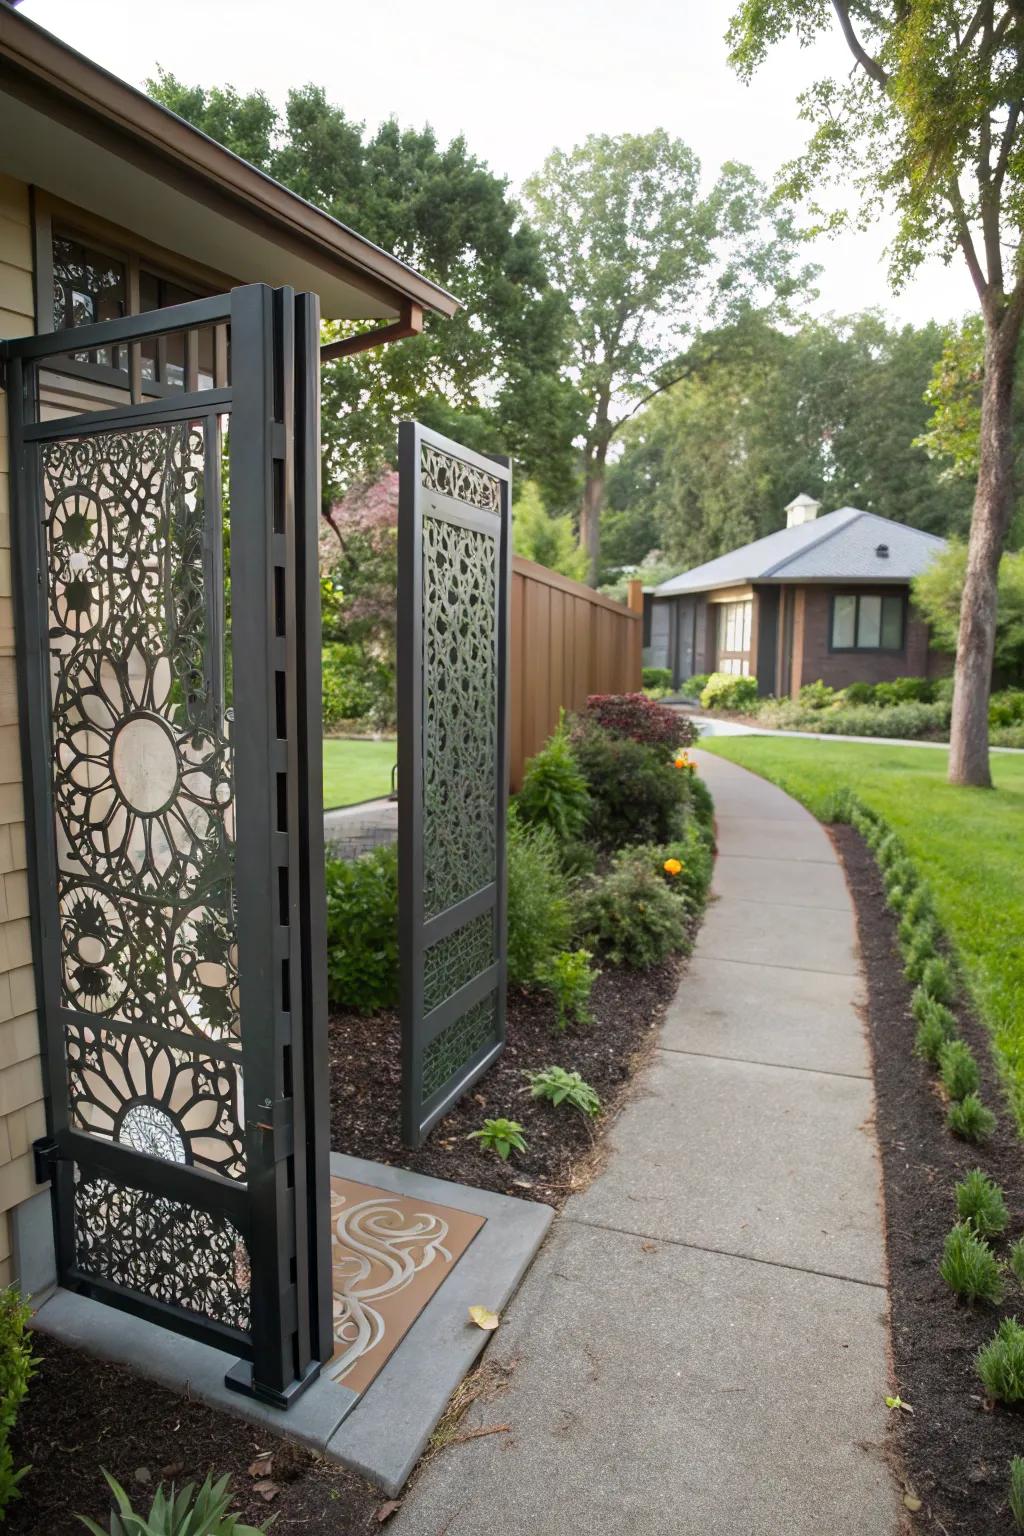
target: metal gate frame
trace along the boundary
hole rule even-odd
[[[316,296],[258,284],[160,311],[2,343],[10,418],[17,661],[35,968],[41,1021],[48,1135],[36,1149],[39,1178],[52,1177],[59,1280],[63,1285],[241,1357],[226,1377],[229,1386],[287,1408],[333,1353],[323,855],[318,532],[320,493],[319,406],[319,308]],[[230,468],[235,855],[246,1183],[154,1156],[70,1127],[64,1031],[68,1019],[97,1028],[103,1017],[67,1008],[61,994],[52,770],[52,712],[38,443],[176,422],[208,420],[231,413]],[[76,1167],[146,1194],[229,1220],[247,1244],[250,1276],[248,1332],[78,1268],[72,1219]],[[230,326],[232,385],[208,389],[190,391],[57,420],[38,421],[32,379],[46,359],[159,337],[207,326]]]
[[[508,460],[482,456],[414,422],[402,422],[399,431],[398,614],[397,680],[398,694],[399,901],[400,1001],[402,1040],[402,1134],[407,1146],[419,1147],[431,1128],[489,1067],[504,1047],[507,968],[506,826],[509,771],[509,636],[511,601],[511,470]],[[493,818],[492,826],[476,828],[494,850],[487,862],[489,878],[429,911],[432,867],[444,853],[446,828],[431,824],[427,801],[432,758],[431,690],[426,585],[433,575],[423,537],[427,520],[492,540],[493,622],[489,635],[480,628],[475,636],[493,650],[493,739],[489,768],[460,785],[467,799],[456,808],[459,781],[449,778],[453,814],[471,815],[473,792],[485,788]],[[427,995],[426,974],[430,950],[440,957]],[[425,1077],[425,1063],[432,1049],[444,1060]],[[440,949],[462,931],[462,949]],[[480,919],[490,915],[490,946]],[[449,716],[456,729],[476,723]],[[473,1025],[473,1009],[485,1027]],[[484,949],[474,941],[484,933]]]

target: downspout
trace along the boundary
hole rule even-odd
[[[399,319],[386,326],[365,332],[361,332],[320,346],[320,364],[333,361],[339,358],[357,354],[391,342],[420,334],[423,330],[424,314],[422,306],[412,301],[403,301]]]

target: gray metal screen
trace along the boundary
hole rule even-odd
[[[506,967],[505,852],[508,769],[508,635],[510,596],[510,469],[410,422],[400,428],[398,697],[400,942],[403,1063],[403,1136],[414,1147],[501,1051],[504,1039]]]

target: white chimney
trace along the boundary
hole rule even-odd
[[[792,527],[812,521],[817,517],[821,503],[815,500],[804,493],[800,493],[791,501],[785,509],[787,514],[787,527]]]

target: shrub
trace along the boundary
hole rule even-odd
[[[588,697],[582,720],[599,726],[614,736],[629,739],[642,745],[670,750],[692,745],[697,740],[698,730],[687,716],[647,698],[643,693],[628,693],[620,695],[593,695]]]
[[[619,858],[610,873],[592,885],[584,895],[581,913],[582,932],[594,940],[613,963],[634,969],[645,969],[662,962],[673,952],[681,949],[685,941],[684,911],[681,904],[669,891],[641,852],[630,850]]]
[[[868,705],[874,702],[875,689],[874,685],[863,682],[856,682],[847,686],[843,691],[843,702],[847,705]]]
[[[1012,1404],[1024,1400],[1024,1328],[1015,1317],[1002,1319],[994,1336],[976,1355],[976,1369],[990,1399]]]
[[[969,1224],[961,1222],[955,1225],[945,1239],[943,1255],[939,1267],[940,1274],[956,1295],[970,1302],[981,1301],[996,1305],[1002,1296],[1002,1283],[1000,1267],[989,1247],[975,1232]]]
[[[887,890],[886,901],[892,911],[898,914],[904,910],[908,893],[901,884],[895,884]]]
[[[989,724],[993,727],[1011,727],[1024,724],[1024,690],[1011,689],[991,695],[989,703]]]
[[[885,883],[888,890],[899,885],[907,895],[913,889],[917,882],[917,874],[914,866],[908,858],[901,856],[891,863],[885,874]]]
[[[1014,1241],[1010,1248],[1008,1259],[1009,1268],[1019,1283],[1024,1287],[1024,1236]]]
[[[526,1076],[531,1086],[532,1097],[547,1100],[557,1107],[565,1103],[592,1118],[600,1112],[601,1101],[594,1089],[583,1080],[579,1072],[568,1072],[557,1065],[540,1071],[526,1072]]]
[[[935,955],[935,930],[931,922],[926,920],[921,922],[912,929],[904,948],[905,965],[904,971],[907,978],[916,983],[921,981],[925,967]]]
[[[631,843],[666,842],[681,833],[685,806],[690,796],[689,774],[681,773],[661,751],[631,739],[617,736],[592,724],[577,729],[573,736],[573,748],[588,785],[591,798],[588,835],[600,846],[610,851]]]
[[[948,961],[943,956],[934,956],[925,963],[919,983],[927,993],[938,1001],[949,1004],[955,995],[955,989],[952,971]]]
[[[30,1307],[12,1287],[0,1291],[0,1523],[4,1520],[4,1511],[13,1500],[19,1497],[18,1485],[27,1471],[27,1467],[15,1469],[9,1439],[35,1367],[26,1330],[31,1313]]]
[[[954,1038],[948,1041],[942,1048],[939,1055],[939,1068],[941,1081],[952,1099],[961,1100],[970,1094],[976,1094],[981,1083],[977,1063],[969,1045],[962,1040]]]
[[[711,674],[694,674],[681,685],[681,692],[685,697],[698,699],[709,681]]]
[[[903,858],[904,854],[902,844],[893,832],[886,832],[879,841],[875,850],[878,863],[883,872]]]
[[[934,683],[922,677],[901,677],[888,682],[882,682],[875,685],[873,703],[884,708],[906,703],[930,703],[934,701],[935,695]]]
[[[383,845],[352,861],[328,860],[326,867],[328,973],[328,993],[332,1005],[366,1013],[393,1005],[398,997],[398,911],[397,848]]]
[[[1002,1189],[995,1181],[986,1176],[982,1170],[975,1168],[967,1173],[964,1179],[955,1186],[955,1197],[958,1216],[962,1222],[966,1222],[982,1237],[1001,1234],[1008,1225],[1009,1215]]]
[[[1024,725],[1019,726],[994,728],[990,730],[990,742],[991,746],[1008,747],[1019,749],[1024,749]]]
[[[394,725],[396,714],[394,669],[390,665],[370,655],[359,645],[336,643],[322,648],[323,725],[327,730],[344,720],[369,720],[377,729]]]
[[[587,823],[590,801],[587,784],[573,753],[563,721],[559,725],[540,752],[526,763],[522,787],[516,799],[519,816],[526,823],[548,825],[562,845],[569,844],[582,839]]]
[[[918,1025],[915,1038],[915,1053],[926,1060],[938,1066],[943,1047],[954,1038],[956,1029],[955,1019],[948,1009],[925,994],[918,991],[914,993],[915,999],[920,995],[924,1004],[918,1015]]]
[[[700,694],[700,705],[706,709],[718,709],[735,712],[751,709],[758,703],[758,687],[756,678],[739,676],[716,672],[711,675]]]
[[[515,1121],[501,1117],[486,1119],[480,1129],[469,1134],[467,1139],[477,1139],[483,1148],[495,1151],[502,1160],[507,1160],[512,1150],[523,1152],[527,1150],[527,1144],[523,1135],[523,1127]]]
[[[513,814],[509,817],[507,843],[507,887],[508,979],[511,984],[526,986],[538,981],[567,943],[571,932],[568,879],[562,867],[557,841],[548,826],[526,826]]]
[[[689,795],[694,816],[705,831],[709,846],[713,849],[714,802],[711,793],[703,779],[697,773],[690,776]]]
[[[802,686],[799,691],[799,703],[810,709],[817,710],[825,709],[835,703],[837,696],[837,691],[820,680]]]
[[[687,820],[681,837],[659,848],[651,847],[651,855],[656,869],[670,889],[685,895],[694,909],[699,910],[706,901],[713,873],[713,856],[707,835],[692,816]],[[681,866],[677,872],[671,872],[668,867],[672,860]]]
[[[908,896],[905,906],[905,916],[910,923],[916,923],[927,916],[931,916],[933,912],[933,901],[930,889],[926,884],[920,882]]]
[[[947,1111],[947,1125],[952,1133],[962,1139],[975,1143],[981,1143],[989,1139],[996,1129],[996,1117],[981,1101],[974,1093],[965,1096],[961,1101],[952,1103]]]
[[[271,1522],[257,1527],[241,1524],[237,1516],[228,1513],[230,1501],[229,1479],[226,1475],[214,1484],[210,1473],[197,1494],[193,1484],[187,1484],[176,1494],[172,1483],[169,1496],[164,1494],[162,1484],[158,1486],[147,1517],[136,1513],[126,1492],[110,1474],[103,1472],[117,1504],[117,1512],[112,1514],[107,1532],[86,1516],[77,1517],[94,1536],[259,1536],[270,1529]]]
[[[673,681],[671,669],[659,667],[642,667],[642,688],[647,689],[671,689]]]
[[[1024,1530],[1024,1458],[1015,1455],[1010,1462],[1010,1476],[1008,1502],[1015,1524],[1019,1530]]]
[[[563,1031],[570,1022],[589,1024],[592,1020],[589,1003],[594,984],[600,972],[590,965],[591,953],[586,948],[573,951],[564,951],[556,955],[540,978],[546,989],[552,993],[556,1011],[555,1029]]]

